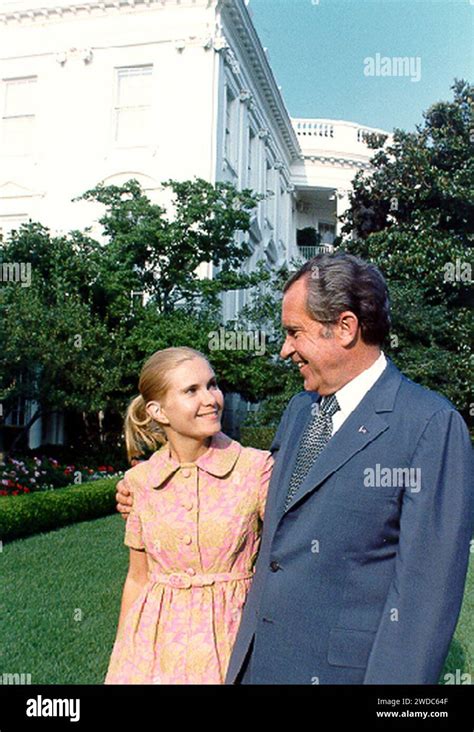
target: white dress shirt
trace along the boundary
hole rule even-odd
[[[386,367],[387,361],[383,352],[381,352],[377,360],[367,369],[354,378],[339,390],[335,393],[340,409],[333,415],[332,420],[333,425],[332,436],[338,430],[381,375]]]

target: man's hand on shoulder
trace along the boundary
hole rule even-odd
[[[122,478],[118,483],[116,487],[117,491],[116,496],[117,507],[117,511],[121,513],[123,518],[126,520],[130,512],[131,507],[133,504],[133,496],[127,485],[126,481]]]

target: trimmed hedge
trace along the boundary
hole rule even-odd
[[[72,523],[96,518],[114,513],[116,509],[115,495],[118,478],[92,481],[79,485],[23,495],[0,497],[0,540],[5,541],[57,528]]]

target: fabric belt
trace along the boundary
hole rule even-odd
[[[185,573],[162,573],[152,572],[150,578],[150,582],[160,584],[166,584],[178,589],[188,589],[192,587],[196,587],[210,586],[219,582],[227,582],[237,580],[250,579],[254,575],[253,571],[236,573],[232,572],[225,573],[203,574],[196,574],[192,575]]]

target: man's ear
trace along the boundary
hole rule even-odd
[[[146,410],[148,415],[155,421],[162,425],[168,425],[170,423],[165,411],[160,403],[156,401],[151,401],[146,404]]]
[[[340,314],[338,321],[338,333],[341,341],[341,345],[347,347],[354,343],[358,337],[359,327],[359,322],[357,316],[351,311],[345,311]]]

